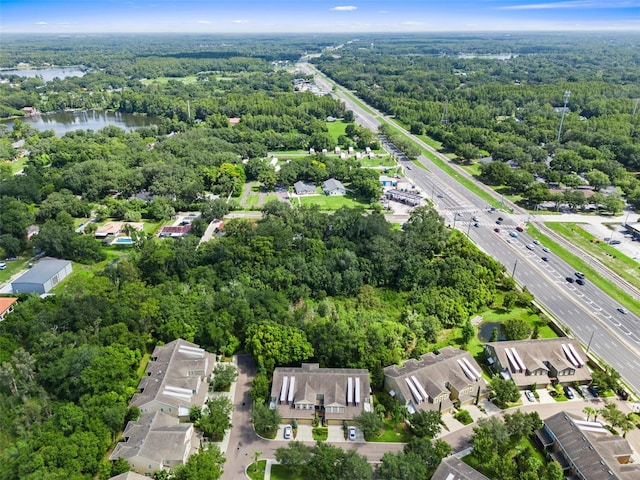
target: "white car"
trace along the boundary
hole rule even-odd
[[[284,439],[288,440],[292,439],[292,426],[290,425],[286,425],[284,429]]]
[[[530,402],[535,402],[535,397],[532,391],[530,390],[526,390],[525,393],[525,395]]]
[[[356,428],[352,426],[348,428],[348,436],[349,440],[354,441],[356,438]]]
[[[4,261],[0,262],[0,270],[3,270],[7,268],[7,266],[6,262],[2,262]]]

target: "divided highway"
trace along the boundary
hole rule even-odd
[[[426,169],[420,168],[396,151],[407,176],[432,200],[436,208],[451,226],[467,233],[478,246],[494,258],[501,262],[518,283],[528,288],[543,307],[571,330],[571,334],[577,338],[593,353],[613,367],[636,394],[640,393],[640,317],[618,310],[619,306],[611,297],[585,279],[583,286],[574,282],[577,278],[572,267],[554,255],[552,251],[543,251],[544,245],[536,245],[531,237],[524,232],[518,234],[517,238],[510,235],[519,225],[523,225],[527,215],[510,214],[499,211],[491,211],[485,201],[463,186],[427,158],[421,155],[418,160]],[[382,117],[424,148],[433,151],[429,146],[371,107],[364,108],[339,89],[332,89],[332,83],[311,65],[301,64],[299,68],[307,73],[316,75],[316,83],[325,90],[344,101],[348,108],[353,110],[359,124],[376,131]]]

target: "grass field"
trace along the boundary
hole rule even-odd
[[[264,478],[266,466],[266,460],[259,460],[257,464],[253,463],[247,468],[246,472],[248,476],[251,480],[263,480]]]
[[[302,476],[294,475],[288,471],[284,466],[276,464],[277,465],[272,465],[271,470],[271,480],[304,480]]]
[[[339,120],[332,122],[325,122],[328,129],[329,134],[333,139],[337,141],[338,137],[345,134],[346,126],[350,124]]]
[[[156,84],[161,85],[165,85],[171,80],[177,81],[181,82],[185,84],[190,84],[197,83],[197,77],[194,75],[188,75],[190,76],[178,77],[160,77],[152,79],[144,79],[140,81],[145,85],[151,85]]]
[[[12,172],[14,174],[16,174],[22,170],[27,162],[29,158],[30,157],[24,156],[21,157],[13,161],[9,162],[11,166]]]
[[[257,206],[259,201],[259,195],[255,194],[249,194],[246,198],[245,202],[245,206]]]
[[[381,158],[375,158],[371,159],[367,157],[365,157],[359,160],[360,165],[365,168],[378,167],[382,166],[385,167],[396,167],[396,162],[388,155],[386,155]]]
[[[377,437],[366,440],[373,442],[398,442],[407,443],[411,439],[412,435],[404,423],[395,425],[391,419],[385,419],[382,433]]]
[[[0,270],[0,283],[6,282],[14,275],[20,271],[24,269],[28,268],[28,264],[30,260],[29,256],[24,258],[20,258],[16,260],[5,261],[7,265],[7,268],[3,270]]]
[[[314,196],[306,196],[300,197],[300,203],[303,205],[318,205],[321,210],[330,211],[335,211],[345,206],[351,208],[360,207],[369,208],[370,204],[364,204],[354,199],[347,196],[335,196],[318,195]]]

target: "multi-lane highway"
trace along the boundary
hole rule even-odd
[[[425,169],[411,162],[396,150],[396,154],[408,177],[430,197],[436,208],[451,226],[467,233],[478,246],[503,264],[507,270],[521,285],[525,286],[535,295],[537,302],[569,329],[572,335],[582,341],[589,350],[617,370],[625,381],[636,393],[640,393],[640,319],[631,313],[621,313],[615,300],[585,279],[583,285],[577,284],[574,269],[551,252],[546,252],[543,245],[536,245],[531,237],[524,232],[519,232],[516,239],[509,234],[523,223],[523,215],[510,214],[500,211],[491,211],[485,201],[467,189],[423,155],[418,159]],[[384,116],[374,109],[355,102],[339,88],[333,88],[333,95],[343,100],[349,109],[353,110],[359,124],[375,130]],[[333,86],[322,74],[309,65],[303,65],[303,71],[316,74],[316,82],[328,92]],[[403,132],[425,148],[429,148],[421,140]],[[386,117],[397,129],[401,127]],[[395,147],[388,145],[392,152]]]

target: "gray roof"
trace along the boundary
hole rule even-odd
[[[595,479],[628,480],[640,478],[640,466],[636,464],[624,463],[633,452],[628,442],[620,436],[614,435],[607,430],[598,426],[599,422],[587,422],[581,417],[565,412],[560,412],[544,420],[545,428],[551,432],[556,441],[568,456],[568,460],[574,464],[576,469],[587,479]]]
[[[139,393],[135,393],[129,405],[140,407],[154,400],[158,401],[176,408],[184,407],[189,408],[194,405],[201,406],[205,403],[208,386],[207,379],[211,374],[214,362],[213,355],[195,344],[181,339],[177,339],[165,345],[156,347],[146,368],[147,376],[143,377],[138,385]],[[184,414],[189,414],[185,410]]]
[[[455,457],[448,457],[443,459],[431,478],[431,480],[489,480],[487,477]]]
[[[507,369],[517,386],[527,386],[541,379],[535,375],[530,375],[526,372],[518,372],[510,364],[505,349],[515,349],[528,372],[545,371],[550,374],[552,368],[558,371],[563,371],[567,374],[557,377],[560,382],[572,382],[577,381],[583,384],[591,379],[591,374],[587,366],[575,367],[564,351],[562,345],[571,345],[582,361],[586,363],[587,357],[582,348],[579,341],[566,337],[560,338],[493,342],[487,343],[485,348],[489,351],[491,356],[495,356],[503,369]]]
[[[295,409],[296,404],[317,405],[317,395],[322,395],[324,400],[324,407],[333,407],[344,408],[344,412],[325,411],[325,417],[329,419],[350,419],[362,412],[365,404],[369,402],[370,386],[369,372],[365,369],[337,368],[320,368],[318,364],[302,364],[302,367],[279,367],[274,370],[271,398],[284,418],[304,418],[309,416],[310,410]],[[360,396],[357,402],[355,401],[356,378],[359,384]],[[284,389],[286,396],[285,402],[279,402]],[[290,395],[293,402],[287,402]],[[293,391],[291,391],[292,377],[293,381]],[[349,396],[349,385],[351,389]]]
[[[308,184],[301,181],[298,181],[294,183],[294,189],[296,193],[297,194],[312,193],[316,193],[316,186],[312,184]]]
[[[70,260],[52,259],[42,259],[12,283],[27,283],[44,284],[55,275],[65,268],[66,266],[71,264]]]
[[[332,191],[337,189],[341,189],[344,190],[345,188],[343,184],[338,180],[334,178],[330,178],[323,183],[323,190],[326,191]]]
[[[471,389],[471,393],[462,394],[459,399],[463,402],[477,395],[479,387],[481,395],[487,392],[487,386],[485,380],[481,377],[482,369],[468,352],[450,347],[445,347],[436,354],[432,352],[422,355],[419,361],[415,359],[409,359],[400,367],[395,365],[384,368],[384,375],[395,380],[396,385],[405,401],[410,402],[418,409],[424,409],[451,408],[450,394],[452,387],[460,392],[464,389]],[[421,388],[427,393],[429,398],[424,401],[418,402],[408,382],[415,386],[415,380],[418,381],[417,389],[422,398]],[[442,398],[447,397],[438,404],[434,399]]]
[[[109,480],[147,480],[150,478],[148,477],[135,472],[130,471],[115,476],[110,478]]]
[[[117,444],[109,458],[114,461],[119,458],[128,459],[135,457],[140,457],[163,464],[165,460],[180,460],[188,458],[191,451],[191,445],[193,433],[193,423],[180,423],[178,419],[161,412],[141,416],[138,421],[128,423],[123,433],[124,441]]]

